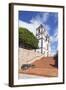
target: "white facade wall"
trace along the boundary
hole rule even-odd
[[[38,47],[39,45],[39,49],[35,50],[38,52],[44,54],[44,56],[50,56],[50,50],[51,52],[50,45],[49,38],[47,30],[45,30],[45,28],[41,25],[36,29],[37,39],[39,40]]]
[[[42,55],[43,53],[46,57],[48,53],[49,55],[50,50],[49,46],[48,48],[49,44],[49,43],[44,40],[43,41],[43,51]],[[39,45],[38,43],[39,49],[36,50],[36,51],[41,53],[41,40],[39,40]]]

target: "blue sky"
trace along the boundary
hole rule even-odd
[[[51,38],[51,51],[52,53],[56,53],[58,44],[57,36],[58,32],[58,13],[54,12],[41,12],[27,11],[19,11],[19,19],[20,23],[19,21],[20,26],[23,24],[25,26],[29,29],[31,28],[31,29],[35,30],[33,29],[37,28],[38,25],[43,24],[48,32],[48,33]],[[30,28],[28,28],[29,26]]]

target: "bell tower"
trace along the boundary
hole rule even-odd
[[[37,29],[36,27],[36,36],[39,41],[39,45],[38,43],[39,49],[36,50],[36,51],[41,53],[45,55],[45,56],[49,56],[50,50],[50,40],[47,30],[46,31],[44,27],[41,23],[40,25]]]

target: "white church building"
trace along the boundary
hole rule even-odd
[[[50,38],[47,31],[43,25],[41,23],[40,25],[37,29],[36,27],[36,36],[39,41],[38,45],[39,47],[40,48],[36,49],[36,52],[40,52],[40,53],[44,54],[44,56],[48,57],[46,56],[51,56],[50,53],[51,55],[50,42]]]

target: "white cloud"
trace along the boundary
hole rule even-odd
[[[51,36],[50,37],[51,43],[57,42],[58,40],[58,29],[57,28],[53,31],[55,31],[53,35]]]
[[[47,21],[49,17],[49,12],[48,14],[47,12],[43,14],[42,18],[43,22],[46,22]]]
[[[36,22],[41,23],[42,23],[41,20],[42,22],[40,15],[38,15],[34,17],[29,21],[32,23]]]
[[[44,24],[45,30],[47,30],[48,34],[49,34],[51,28],[50,27],[48,24]]]
[[[39,22],[29,23],[19,20],[19,27],[23,27],[28,29],[30,31],[35,35],[36,35],[36,28],[41,24],[37,23]]]
[[[49,13],[43,13],[45,14],[42,13],[34,17],[29,21],[32,23],[37,22],[41,24],[45,23],[48,19],[49,17]]]
[[[50,35],[51,45],[50,49],[51,47],[51,52],[54,56],[55,55],[58,49],[58,46],[55,45],[56,43],[58,45],[58,29],[57,28],[53,31],[55,31],[53,35],[51,37]]]

